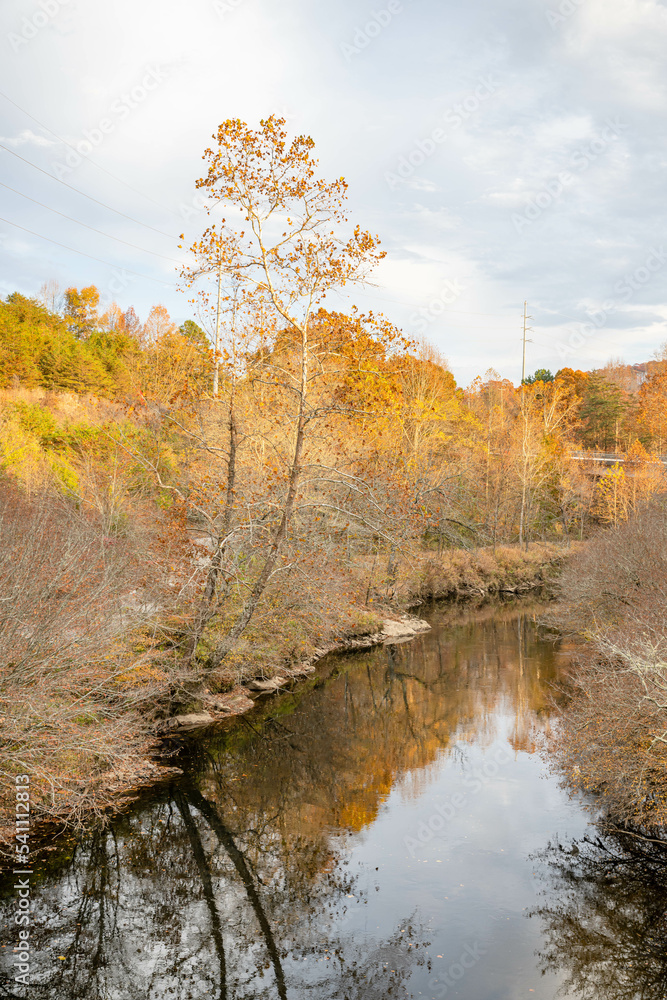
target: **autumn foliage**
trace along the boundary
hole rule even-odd
[[[55,539],[71,544],[79,587],[97,594],[91,568],[100,573],[100,602],[86,619],[103,655],[118,663],[119,691],[106,673],[97,678],[106,712],[125,698],[152,719],[196,705],[206,684],[224,690],[248,678],[248,672],[305,657],[314,640],[375,627],[379,613],[434,594],[489,592],[538,578],[560,542],[566,548],[601,525],[619,526],[650,505],[663,489],[662,412],[667,411],[664,360],[657,360],[639,389],[631,369],[616,362],[600,373],[539,371],[518,388],[492,371],[459,388],[442,355],[380,314],[330,308],[330,292],[354,289],[384,256],[378,237],[347,217],[345,180],[321,178],[310,137],[288,138],[284,120],[273,116],[253,128],[233,118],[221,124],[204,156],[205,172],[196,184],[225,216],[209,224],[192,246],[182,279],[193,317],[178,326],[159,303],[142,320],[133,309],[101,302],[98,288],[45,286],[39,300],[13,293],[0,306],[0,488],[30,526],[25,538],[56,566]],[[125,645],[103,629],[140,605],[142,670],[135,671],[133,628],[125,629]],[[128,574],[112,599],[104,588],[120,552]],[[59,644],[68,627],[57,618],[47,637],[38,615],[27,629]],[[11,718],[14,760],[27,721]],[[589,454],[612,448],[619,464],[600,466]],[[71,673],[83,687],[95,679],[77,659]],[[95,560],[69,541],[83,531]],[[59,676],[47,666],[37,681],[47,686]],[[91,770],[99,775],[109,762],[105,751]]]

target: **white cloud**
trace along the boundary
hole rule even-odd
[[[207,220],[204,212],[183,220],[179,206],[191,206],[203,151],[220,121],[233,116],[252,122],[280,109],[292,131],[313,135],[323,175],[348,178],[350,218],[380,234],[389,255],[377,273],[379,288],[351,296],[404,324],[451,279],[467,285],[445,317],[432,321],[428,330],[463,382],[492,365],[516,379],[519,368],[519,312],[527,297],[537,330],[529,364],[539,367],[555,362],[550,338],[562,335],[556,318],[585,322],[581,304],[602,303],[617,280],[640,265],[667,228],[663,181],[667,144],[656,124],[663,112],[667,77],[667,10],[651,0],[585,0],[564,24],[550,25],[535,0],[518,0],[511,6],[487,0],[424,0],[413,4],[348,63],[339,49],[363,19],[356,0],[313,4],[308,0],[243,0],[219,17],[212,0],[195,0],[185,8],[179,0],[118,0],[113,4],[70,4],[65,35],[45,28],[16,53],[5,47],[7,96],[76,145],[154,65],[169,67],[168,78],[114,124],[113,130],[65,179],[74,186],[161,232],[194,236]],[[7,184],[111,234],[171,257],[178,243],[93,204],[1,151]],[[82,230],[0,190],[1,216],[118,265],[174,283],[172,266]],[[0,248],[5,281],[30,294],[55,272],[66,284],[108,283],[113,269],[21,235],[29,255],[8,254],[18,238],[14,230]],[[49,172],[62,147],[40,135],[17,109],[2,102],[4,142]],[[442,122],[445,113],[468,98],[469,111],[438,146],[392,191],[384,177]],[[136,279],[124,294],[123,305],[134,303],[142,314],[160,297],[180,320],[185,314],[185,298],[171,288]],[[572,170],[574,182],[518,234],[511,221],[564,170]],[[638,293],[632,309],[662,315],[667,301],[667,268]],[[650,324],[616,330],[630,356],[662,335]],[[27,0],[7,0],[6,24],[18,24],[34,10]],[[609,119],[627,125],[598,152],[594,145]],[[498,82],[491,96],[474,104],[475,88],[488,77]],[[577,364],[598,363],[598,348],[584,344]],[[572,169],[577,153],[587,165]]]
[[[405,181],[405,186],[413,190],[422,191],[426,191],[432,193],[441,190],[438,185],[424,178],[411,178]]]
[[[1,141],[13,147],[19,147],[25,145],[32,145],[38,147],[49,147],[53,146],[56,140],[46,138],[45,136],[35,134],[31,129],[24,129],[17,136],[9,137],[3,136],[0,140]]]

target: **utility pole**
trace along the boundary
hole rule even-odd
[[[527,303],[525,300],[524,305],[523,321],[522,352],[522,372],[521,383],[523,386],[526,374],[526,342],[533,342],[525,336],[530,329],[527,325],[527,320],[533,318],[527,315]]]

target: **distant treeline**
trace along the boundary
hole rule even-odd
[[[141,355],[161,341],[164,347],[177,350],[180,339],[206,353],[207,339],[202,329],[192,321],[187,321],[178,331],[163,306],[154,306],[145,324],[141,324],[132,308],[124,312],[114,304],[105,312],[99,313],[99,294],[94,285],[80,290],[69,288],[60,298],[60,308],[48,308],[44,303],[14,292],[0,306],[0,387],[42,388],[81,394],[89,393],[106,398],[121,398],[140,390]]]

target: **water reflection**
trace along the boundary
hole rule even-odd
[[[37,957],[30,990],[4,991],[2,996],[69,998],[236,997],[339,996],[408,996],[402,988],[412,966],[426,960],[418,948],[425,943],[419,927],[406,918],[394,937],[363,948],[335,926],[354,890],[354,882],[336,856],[308,838],[283,838],[268,818],[258,827],[246,813],[244,828],[237,813],[235,833],[230,830],[214,797],[205,797],[190,780],[174,788],[160,804],[90,838],[77,851],[68,870],[57,885],[43,886],[34,918],[39,927],[33,943]]]
[[[183,758],[186,778],[147,797],[108,829],[90,835],[35,888],[32,984],[27,990],[6,980],[0,996],[63,1000],[158,1000],[194,998],[343,1000],[453,996],[481,1000],[520,996],[554,998],[563,976],[550,974],[541,981],[533,953],[542,942],[536,922],[524,919],[536,898],[529,855],[567,822],[581,832],[588,820],[543,773],[535,742],[550,726],[550,698],[562,663],[563,647],[546,639],[534,625],[531,607],[435,610],[433,632],[414,642],[329,660],[309,683],[271,700]],[[434,803],[449,801],[471,770],[500,747],[508,749],[509,770],[469,799],[443,831],[417,858],[404,847]],[[450,987],[447,977],[466,948],[486,956]],[[8,896],[0,914],[5,926],[14,912]],[[563,966],[548,958],[550,971]]]
[[[602,827],[596,837],[587,837],[566,844],[555,843],[541,855],[549,870],[544,889],[546,903],[533,912],[543,920],[545,943],[540,956],[544,970],[566,972],[564,987],[578,997],[599,1000],[663,1000],[667,995],[667,843],[645,840],[633,832],[608,832]]]

